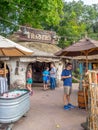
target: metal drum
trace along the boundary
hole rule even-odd
[[[24,115],[25,115],[28,110],[29,110],[30,106],[29,91],[25,89],[20,89],[22,90],[14,90],[7,93],[9,94],[13,92],[14,92],[16,93],[17,91],[17,96],[9,97],[8,98],[6,94],[6,97],[4,97],[0,96],[0,123],[12,123],[18,120]],[[20,93],[22,94],[19,94]]]

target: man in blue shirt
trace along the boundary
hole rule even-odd
[[[71,104],[70,103],[70,97],[72,89],[72,70],[71,72],[72,68],[72,64],[71,63],[67,63],[66,68],[62,71],[61,78],[63,80],[64,92],[64,98],[63,96],[64,104],[64,109],[66,110],[70,110],[68,109],[73,108],[75,107]]]

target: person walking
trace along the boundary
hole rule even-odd
[[[48,89],[49,77],[49,67],[46,67],[44,71],[43,72],[43,80],[44,86],[43,84],[44,90],[46,90]]]
[[[51,66],[50,74],[50,89],[53,90],[55,89],[56,85],[56,69],[53,63],[52,62],[50,68]]]
[[[65,110],[69,110],[70,108],[74,108],[74,107],[70,102],[70,97],[72,90],[72,64],[71,63],[67,63],[66,68],[62,71],[61,78],[63,80],[64,92],[63,100],[64,102],[64,108]]]
[[[29,91],[30,91],[30,95],[32,96],[33,95],[32,84],[33,83],[32,76],[32,70],[30,68],[27,72],[27,86],[26,86]]]

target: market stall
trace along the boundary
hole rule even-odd
[[[82,84],[84,83],[82,83],[85,76],[85,74],[89,68],[87,67],[89,66],[88,61],[88,57],[89,55],[93,55],[98,54],[98,41],[90,39],[91,38],[84,38],[80,40],[72,45],[68,47],[63,49],[55,54],[57,55],[55,56],[70,56],[75,58],[73,59],[77,59],[77,56],[83,57],[84,55],[86,62],[85,69],[84,71],[83,69],[84,73],[80,73],[80,85],[79,89],[80,87],[78,94],[78,106],[81,107],[82,107],[84,103],[84,107],[88,108],[87,107],[87,98],[86,94],[87,96],[86,92],[87,94],[86,90],[85,85]],[[81,94],[81,99],[79,98],[80,96]],[[81,104],[80,102],[81,100]],[[80,68],[81,70],[81,67]]]
[[[29,109],[30,105],[29,92],[28,90],[15,90],[9,91],[8,88],[7,80],[6,75],[8,73],[8,69],[6,67],[6,63],[5,61],[3,67],[0,68],[0,129],[2,129],[11,130],[12,128],[12,123],[16,121],[22,117]],[[1,36],[0,37],[0,57],[12,57],[27,56],[32,55],[33,51],[30,50],[22,46],[17,44],[18,43],[12,42],[12,41],[5,38]],[[1,127],[5,126],[4,127],[4,128]]]
[[[97,114],[98,110],[98,100],[96,95],[98,94],[98,75],[97,71],[94,71],[93,74],[90,70],[89,73],[89,78],[88,75],[88,69],[90,68],[88,62],[88,56],[90,55],[94,55],[98,54],[98,41],[93,40],[89,38],[85,38],[81,40],[68,47],[63,49],[55,54],[58,56],[71,56],[77,59],[77,56],[83,57],[84,56],[86,60],[86,64],[84,75],[81,75],[80,83],[82,84],[80,87],[81,90],[79,90],[78,95],[78,106],[80,107],[83,105],[80,105],[84,102],[86,109],[88,106],[89,110],[88,108],[89,116],[89,118],[87,118],[87,123],[86,121],[84,128],[86,129],[84,130],[88,130],[89,127],[89,130],[98,130],[98,112]],[[83,80],[86,75],[86,74],[87,74],[87,78],[88,84],[85,83],[83,84]],[[80,66],[80,70],[82,71],[84,70],[81,70],[81,63]],[[79,96],[81,96],[81,97],[79,100]],[[89,96],[88,94],[89,91]],[[82,72],[81,74],[83,74]],[[87,88],[87,92],[86,90]],[[80,102],[81,100],[81,103]]]

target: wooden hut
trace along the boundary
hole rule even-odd
[[[32,50],[33,50],[34,54],[30,56],[22,57],[11,57],[9,61],[8,60],[8,64],[14,64],[12,65],[11,65],[13,70],[14,70],[11,75],[13,80],[11,82],[12,86],[15,85],[16,82],[20,80],[20,82],[24,83],[25,85],[26,81],[26,73],[29,67],[30,68],[32,69],[32,73],[33,81],[38,83],[42,82],[42,72],[46,66],[50,67],[50,64],[53,63],[54,63],[56,68],[57,68],[57,79],[58,85],[61,79],[61,75],[62,67],[63,69],[65,62],[69,59],[65,57],[63,58],[53,55],[58,51],[62,49],[57,46],[58,39],[55,32],[51,31],[40,30],[27,27],[21,27],[19,31],[10,36],[9,39],[16,42],[21,45]]]

